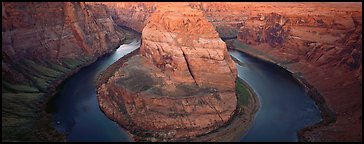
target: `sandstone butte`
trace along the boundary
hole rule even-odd
[[[292,72],[296,77],[306,82],[310,94],[320,107],[323,117],[323,122],[308,128],[300,132],[300,140],[305,141],[362,141],[362,23],[362,3],[340,3],[326,2],[304,3],[260,3],[244,2],[240,3],[216,2],[212,3],[206,2],[197,2],[188,4],[195,9],[201,10],[216,29],[220,37],[226,40],[228,47],[236,49],[257,57],[277,64]],[[148,17],[154,12],[158,3],[119,3],[103,3],[110,9],[113,16],[118,24],[127,26],[141,32],[142,28],[146,25]],[[132,21],[134,23],[121,23]],[[127,17],[122,14],[127,13]]]
[[[203,13],[186,5],[161,4],[157,6],[156,11],[152,14],[142,32],[142,42],[139,55],[134,56],[124,62],[121,68],[117,69],[109,79],[98,87],[98,98],[100,107],[108,117],[114,120],[128,131],[136,141],[166,141],[184,140],[208,133],[218,128],[227,122],[232,116],[237,106],[237,102],[235,90],[235,84],[237,73],[235,65],[227,52],[226,44],[221,39],[211,23],[205,18]]]
[[[226,42],[229,48],[234,48],[266,60],[279,64],[305,80],[315,89],[323,99],[318,98],[317,102],[327,106],[333,113],[334,117],[325,117],[323,122],[300,132],[301,140],[316,141],[362,141],[362,32],[362,8],[361,3],[238,3],[204,3],[188,3],[195,9],[200,9],[208,19],[215,27],[221,38],[229,38]],[[113,2],[103,3],[79,2],[33,3],[24,3],[2,2],[2,116],[2,140],[30,140],[27,134],[38,135],[43,129],[38,127],[37,123],[43,126],[46,122],[38,116],[39,112],[34,109],[44,109],[37,107],[39,103],[44,101],[45,94],[49,95],[49,89],[56,87],[65,77],[81,67],[118,46],[125,37],[117,26],[127,26],[141,33],[147,22],[147,20],[156,9],[157,3]],[[47,130],[41,140],[49,140],[53,138]],[[22,134],[22,138],[14,137],[14,133]]]

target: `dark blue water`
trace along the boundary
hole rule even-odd
[[[287,71],[277,66],[249,56],[243,53],[233,50],[229,50],[230,55],[238,59],[242,62],[246,64],[246,66],[241,66],[237,65],[238,72],[238,76],[248,83],[257,95],[260,103],[260,107],[256,114],[251,128],[246,135],[241,138],[241,141],[254,141],[252,142],[261,141],[298,141],[297,133],[299,129],[309,125],[315,124],[321,120],[320,111],[309,96],[305,92],[303,88],[299,85]]]
[[[257,113],[252,126],[246,135],[242,137],[241,141],[297,141],[297,131],[302,128],[320,121],[321,117],[318,109],[313,102],[288,72],[276,66],[248,56],[238,51],[229,51],[230,54],[246,64],[246,68],[237,65],[239,76],[249,84],[258,96],[260,103],[260,108]],[[113,53],[102,57],[92,64],[82,69],[63,83],[58,94],[49,102],[52,108],[53,120],[53,125],[57,130],[68,134],[68,141],[130,141],[126,133],[114,122],[106,117],[99,108],[96,95],[95,80],[99,73],[124,55],[136,49],[140,46],[140,41],[136,40],[130,44],[124,44]]]
[[[64,82],[60,88],[59,92],[49,103],[53,110],[53,126],[60,132],[68,133],[68,141],[130,141],[126,133],[114,122],[107,118],[99,108],[96,92],[95,80],[99,73],[104,70],[110,65],[126,54],[131,52],[140,46],[140,40],[135,39],[132,43],[122,45],[114,52],[100,58],[94,63],[82,69]]]

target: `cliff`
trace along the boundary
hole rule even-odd
[[[100,3],[106,5],[108,8],[112,17],[116,24],[130,28],[136,31],[141,33],[145,25],[147,20],[156,9],[156,8],[159,3],[157,2],[127,2],[97,2],[95,3]]]
[[[221,38],[226,39],[228,47],[237,49],[266,60],[278,64],[292,72],[300,79],[304,79],[311,87],[311,91],[317,90],[317,95],[313,97],[319,105],[323,105],[324,121],[320,124],[314,126],[305,132],[301,133],[301,140],[314,141],[361,141],[361,124],[362,92],[361,88],[362,82],[362,20],[362,8],[360,3],[336,3],[332,2],[306,3],[256,3],[248,2],[238,3],[216,2],[212,3],[204,2],[188,3],[193,9],[201,10],[207,18],[215,27]],[[122,21],[133,21],[132,27],[138,26],[137,31],[141,32],[142,28],[147,24],[147,19],[151,14],[158,3],[124,3],[122,7],[114,8],[116,4],[107,5],[110,9],[114,9],[117,17]],[[129,17],[123,17],[122,12],[128,13]],[[144,17],[141,19],[136,16]]]
[[[362,82],[362,22],[361,5],[358,3],[241,3],[196,3],[197,7],[204,10],[205,14],[220,31],[220,37],[231,37],[236,34],[238,40],[227,40],[229,47],[237,49],[266,60],[277,64],[287,69],[300,79],[304,79],[308,84],[312,86],[310,93],[317,93],[312,96],[317,102],[323,112],[324,119],[322,123],[307,128],[300,132],[300,139],[306,141],[362,141],[362,136],[361,132],[362,94],[361,86]],[[236,30],[238,30],[237,33],[229,33]]]
[[[201,11],[191,9],[186,5],[180,4],[176,5],[170,4],[159,5],[148,21],[142,32],[142,44],[140,50],[140,54],[134,56],[127,60],[117,62],[119,67],[113,70],[113,74],[109,76],[101,75],[107,79],[98,86],[98,96],[100,107],[108,117],[116,121],[121,126],[128,130],[136,141],[174,141],[187,140],[210,132],[224,125],[233,115],[237,106],[237,102],[235,90],[235,84],[237,73],[235,65],[227,52],[226,45],[219,37],[213,26],[206,19]]]
[[[76,2],[22,3],[2,2],[2,99],[3,103],[2,112],[2,135],[3,141],[37,141],[50,140],[54,141],[57,134],[53,132],[49,132],[50,126],[50,121],[39,114],[45,111],[41,108],[47,96],[61,80],[65,78],[75,70],[93,61],[98,57],[112,50],[121,44],[122,40],[125,38],[124,33],[115,27],[116,25],[111,18],[104,5],[87,5],[81,2]]]

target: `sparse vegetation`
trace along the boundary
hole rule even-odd
[[[249,91],[244,85],[241,79],[239,78],[237,78],[236,85],[236,89],[237,97],[238,105],[247,106],[249,103],[250,98],[249,95],[250,95]]]
[[[23,92],[27,93],[25,92],[31,93],[38,92],[40,91],[36,88],[31,86],[18,84],[11,84],[3,80],[2,82],[3,88],[3,90],[6,90],[8,92],[12,92],[16,93]]]
[[[91,60],[91,57],[85,57],[77,59],[69,59],[65,61],[68,68],[52,62],[46,62],[45,66],[37,63],[31,60],[24,60],[22,64],[17,65],[18,69],[29,78],[33,85],[23,83],[21,84],[13,84],[2,79],[2,134],[3,141],[43,141],[48,139],[52,139],[52,141],[58,141],[66,138],[62,135],[57,133],[50,125],[51,118],[49,117],[45,118],[40,116],[37,111],[40,103],[52,82],[62,77],[73,69]]]
[[[24,63],[33,69],[38,73],[42,75],[47,76],[52,78],[56,78],[63,74],[63,73],[60,72],[52,69],[50,68],[45,67],[41,65],[37,64],[33,61],[29,60],[25,60]]]
[[[2,93],[2,134],[3,132],[2,139],[4,140],[15,139],[21,141],[26,141],[31,140],[31,136],[33,125],[37,120],[36,107],[35,103],[39,101],[43,93]]]

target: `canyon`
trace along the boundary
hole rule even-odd
[[[192,8],[202,10],[207,18],[215,27],[221,38],[225,39],[229,48],[236,49],[257,57],[277,64],[290,71],[299,79],[305,83],[307,90],[316,101],[322,110],[322,114],[324,118],[321,123],[310,127],[300,132],[301,141],[361,141],[362,133],[361,124],[362,102],[362,92],[361,88],[362,82],[362,8],[360,3],[251,3],[219,3],[197,2],[195,3],[188,3]],[[147,19],[155,9],[158,4],[154,3],[125,3],[121,5],[110,3],[104,3],[109,7],[115,11],[111,14],[122,21],[137,21],[133,18],[138,18],[140,23],[137,25],[126,25],[139,32],[141,25],[145,25]],[[125,11],[130,12],[129,17],[124,17],[118,14]]]
[[[226,44],[221,40],[211,23],[208,22],[201,11],[193,9],[187,5],[180,5],[162,4],[157,7],[156,11],[152,14],[142,32],[140,54],[134,56],[124,61],[119,68],[113,70],[98,87],[98,98],[100,107],[106,115],[117,122],[131,133],[134,140],[139,141],[174,141],[189,140],[197,136],[206,134],[220,127],[230,120],[237,106],[237,101],[235,89],[235,84],[237,75],[237,71],[235,65],[227,52]]]
[[[93,62],[99,57],[110,52],[131,37],[123,28],[130,28],[142,34],[143,41],[140,51],[118,65],[119,70],[98,85],[98,96],[100,107],[110,118],[127,127],[138,127],[132,131],[137,139],[151,141],[177,138],[184,139],[212,131],[227,122],[236,107],[235,89],[236,73],[235,65],[228,54],[226,48],[238,50],[258,58],[274,63],[291,72],[305,87],[320,109],[323,120],[319,123],[301,130],[298,134],[301,141],[362,141],[362,31],[362,3],[262,3],[194,2],[177,4],[149,2],[74,2],[24,3],[2,2],[2,123],[3,141],[64,141],[66,137],[54,131],[50,124],[50,115],[44,112],[44,103],[55,93],[57,85],[81,68]],[[178,130],[171,132],[171,125],[178,125]],[[167,120],[162,123],[155,123],[161,119]],[[167,10],[175,7],[177,12]],[[156,131],[140,132],[147,129]],[[126,107],[117,107],[124,103]],[[204,128],[196,128],[196,124]],[[181,118],[180,122],[175,117]]]
[[[50,125],[50,116],[45,113],[44,106],[49,96],[55,91],[55,87],[63,80],[82,67],[94,61],[100,56],[110,52],[122,43],[127,36],[113,21],[107,11],[105,6],[101,5],[88,5],[83,2],[76,2],[22,3],[2,2],[2,134],[3,141],[46,141],[63,140],[64,136],[57,134]]]

